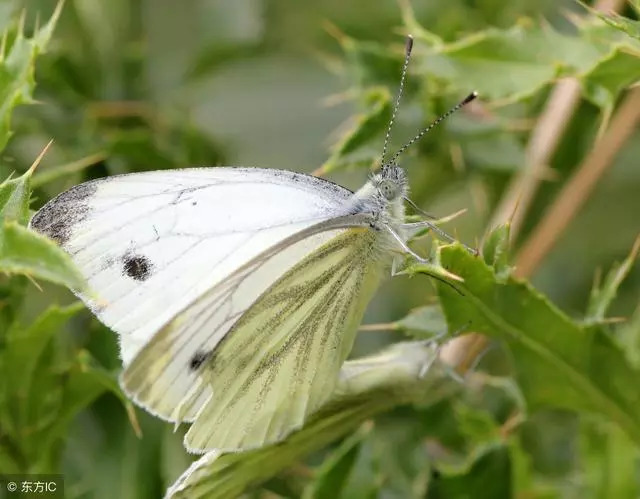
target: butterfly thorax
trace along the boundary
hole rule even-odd
[[[407,236],[403,227],[405,214],[404,201],[408,191],[405,172],[395,165],[385,165],[380,171],[370,176],[368,182],[352,195],[352,212],[364,214],[370,216],[369,226],[374,230],[370,233],[371,251],[371,259],[384,268],[393,261],[392,257],[398,250],[400,241],[406,242]]]

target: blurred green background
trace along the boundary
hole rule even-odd
[[[381,84],[395,95],[407,29],[401,6],[394,0],[301,2],[294,0],[138,0],[67,0],[46,53],[37,59],[35,105],[17,107],[12,120],[14,135],[1,157],[0,179],[25,171],[51,137],[55,141],[38,170],[43,176],[65,165],[74,172],[36,183],[33,208],[80,181],[116,173],[204,165],[262,166],[312,173],[331,156],[330,149],[347,131],[355,114],[371,112],[365,91]],[[504,387],[476,381],[463,399],[422,410],[403,407],[377,419],[374,435],[363,444],[340,497],[420,497],[436,462],[468,467],[460,484],[452,478],[428,497],[640,497],[640,469],[636,450],[610,425],[565,411],[547,409],[530,415],[515,431],[520,462],[497,447],[489,452],[492,474],[473,476],[478,451],[495,445],[493,428],[505,425],[513,402]],[[413,199],[426,211],[442,216],[467,207],[467,213],[448,225],[462,241],[475,246],[483,237],[492,212],[512,175],[523,166],[530,131],[549,93],[549,85],[543,85],[498,107],[489,97],[432,132],[400,162],[409,173]],[[182,433],[136,409],[144,437],[137,438],[120,398],[107,391],[74,418],[56,444],[50,464],[65,473],[68,497],[158,498],[192,460],[181,446]],[[640,227],[640,142],[637,131],[533,277],[531,282],[574,318],[583,315],[597,268],[605,270],[628,254]],[[585,13],[577,2],[540,0],[411,1],[416,21],[446,43],[483,32],[533,24],[575,36],[572,18]],[[582,100],[553,160],[554,177],[543,183],[516,243],[520,243],[543,216],[544,210],[592,145],[605,118],[618,101],[619,90],[640,76],[640,67],[635,63],[614,70],[635,73],[622,79],[608,106],[592,98]],[[473,90],[474,78],[448,83],[444,65],[429,71],[425,47],[418,45],[409,73],[407,97],[394,132],[392,149],[401,146],[417,129]],[[57,331],[63,353],[85,348],[109,373],[118,374],[119,363],[115,336],[83,310]],[[434,300],[434,287],[426,277],[396,278],[384,285],[367,312],[365,323],[387,323],[405,316],[412,308]],[[383,130],[378,127],[326,177],[355,190],[365,181],[371,161],[381,152]],[[62,288],[44,283],[44,293],[26,283],[19,319],[27,325],[51,303],[71,304],[73,296]],[[37,19],[48,20],[57,3],[47,0],[0,2],[0,27],[7,28],[23,8],[29,33]],[[622,284],[609,316],[630,317],[639,306],[640,272],[636,267]],[[253,493],[258,497],[286,496],[282,483],[306,480],[311,466],[322,461],[322,452]],[[397,330],[361,333],[353,355],[357,356],[399,339]],[[496,343],[482,358],[477,371],[497,376],[508,375],[504,353]],[[507,54],[496,89],[512,71],[515,86],[525,68]],[[528,475],[532,484],[516,493],[507,477]],[[504,487],[481,492],[488,482],[502,478]],[[622,12],[634,18],[630,4]]]

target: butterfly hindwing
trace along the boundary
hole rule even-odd
[[[260,286],[268,268],[290,260],[304,248],[315,248],[261,293],[222,337],[218,314],[222,295],[231,304],[235,299],[234,291],[225,295],[223,289],[213,289],[179,315],[156,335],[139,353],[122,375],[123,386],[137,401],[154,412],[173,411],[172,420],[195,420],[184,441],[191,451],[202,451],[213,448],[232,450],[252,448],[277,441],[302,425],[307,416],[324,403],[333,390],[340,368],[352,345],[355,332],[367,303],[380,278],[380,262],[372,253],[377,252],[374,231],[368,228],[354,228],[321,232],[295,243],[267,258],[245,275],[236,276],[241,283],[228,283],[239,296],[247,295],[241,290]]]

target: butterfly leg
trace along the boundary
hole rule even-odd
[[[472,248],[461,242],[431,222],[426,220],[424,221],[409,223],[402,224],[402,227],[410,232],[417,232],[420,228],[427,227],[434,232],[444,239],[449,242],[458,242],[468,251],[473,255],[477,255],[478,253],[476,249]]]
[[[435,216],[423,210],[416,205],[416,203],[406,196],[403,196],[403,198],[416,212],[421,214],[427,218],[432,220],[436,220]]]
[[[429,263],[429,259],[422,257],[409,248],[406,243],[401,236],[394,231],[391,227],[385,225],[385,229],[389,232],[400,246],[404,252],[412,256],[421,263]]]
[[[422,365],[418,374],[418,378],[423,379],[430,369],[434,362],[439,356],[442,345],[435,340],[425,340],[429,343],[435,343],[434,356]]]

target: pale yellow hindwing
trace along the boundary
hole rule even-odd
[[[368,228],[344,229],[300,261],[274,283],[248,308],[211,350],[202,351],[199,344],[182,346],[193,351],[192,362],[175,366],[169,356],[177,339],[171,332],[180,324],[180,316],[157,334],[123,374],[122,381],[125,388],[138,402],[151,410],[162,405],[162,392],[172,387],[160,386],[164,371],[179,369],[194,370],[194,381],[175,410],[173,420],[194,420],[185,440],[186,447],[194,452],[215,449],[234,450],[253,448],[278,441],[303,424],[306,418],[326,401],[334,389],[340,368],[349,353],[366,305],[377,287],[385,265],[378,246],[376,231]],[[206,314],[202,306],[197,315],[180,314],[201,321],[198,331],[215,337],[215,331],[207,331]]]

